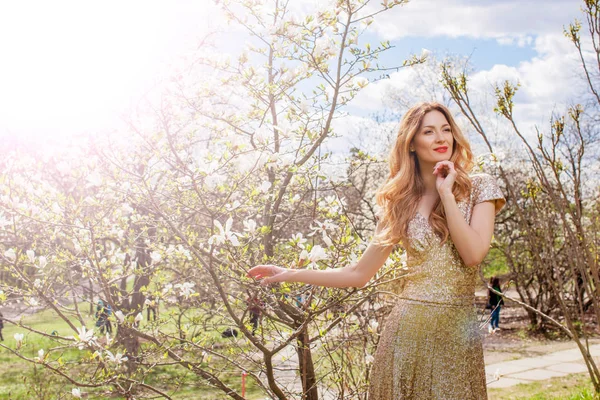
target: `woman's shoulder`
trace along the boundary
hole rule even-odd
[[[496,177],[487,173],[482,172],[475,173],[469,174],[469,179],[471,180],[472,188],[475,189],[481,189],[487,187],[498,187],[498,182]]]
[[[495,179],[493,176],[487,173],[483,172],[479,172],[475,173],[470,173],[469,175],[469,179],[470,179],[472,183],[486,181],[486,180]]]

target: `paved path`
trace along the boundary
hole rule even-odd
[[[535,357],[526,357],[514,360],[485,365],[488,388],[502,388],[524,383],[528,383],[563,376],[574,373],[586,373],[587,369],[580,352],[573,342],[573,348],[554,352]],[[297,375],[297,356],[293,347],[289,346],[274,358],[277,380],[280,385],[293,392],[298,392],[302,390],[301,383]],[[598,361],[600,357],[600,344],[592,344],[590,348],[591,355]],[[336,399],[336,393],[323,393],[323,387],[319,391],[323,399]]]
[[[488,381],[488,388],[500,388],[512,386],[522,383],[530,383],[534,381],[546,380],[555,377],[559,377],[574,373],[586,373],[587,369],[580,351],[577,347],[571,349],[559,351],[536,357],[529,357],[508,361],[486,365],[486,373]],[[600,356],[600,344],[595,344],[590,346],[590,352],[593,358],[597,361]]]

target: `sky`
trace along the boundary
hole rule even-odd
[[[212,0],[181,0],[170,2],[146,0],[88,2],[59,0],[54,2],[38,1],[0,2],[0,50],[3,61],[0,65],[0,138],[5,140],[18,137],[68,139],[73,135],[99,132],[119,128],[122,114],[137,104],[171,74],[176,61],[194,52],[200,39],[208,31],[225,25]],[[520,83],[518,120],[529,127],[546,122],[550,111],[569,102],[585,89],[580,83],[576,54],[562,33],[563,27],[581,16],[579,0],[413,0],[407,4],[381,14],[371,26],[365,39],[371,41],[390,40],[394,48],[381,58],[381,64],[393,65],[412,53],[421,54],[425,49],[439,59],[448,54],[467,56],[473,68],[472,87],[488,100],[494,83],[507,79]],[[351,127],[358,120],[367,124],[372,123],[371,115],[390,107],[390,91],[400,88],[418,90],[415,81],[418,72],[405,69],[391,74],[390,79],[369,84],[348,109],[350,116],[337,127],[352,136]],[[294,0],[294,7],[307,8],[326,0]]]

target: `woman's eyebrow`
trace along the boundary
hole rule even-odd
[[[435,126],[433,125],[426,125],[428,126],[423,126],[423,128],[435,128]],[[442,128],[447,126],[451,126],[450,125],[446,123],[447,124],[445,124],[441,126]]]

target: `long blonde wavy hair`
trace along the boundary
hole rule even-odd
[[[409,222],[417,212],[418,204],[425,190],[419,163],[415,152],[410,152],[410,146],[414,137],[420,130],[424,116],[431,111],[437,110],[443,114],[450,125],[454,140],[452,153],[450,159],[454,164],[457,175],[452,191],[457,201],[467,198],[471,191],[471,182],[468,175],[474,165],[472,152],[469,143],[457,125],[449,110],[441,104],[436,102],[425,102],[416,105],[409,109],[402,119],[395,144],[391,150],[389,158],[390,173],[386,181],[378,190],[376,194],[376,201],[381,208],[378,227],[374,240],[381,245],[395,245],[400,243],[406,248],[409,244],[407,239]],[[449,234],[444,207],[438,198],[429,217],[429,223],[436,235],[441,238],[443,244],[448,238]]]

